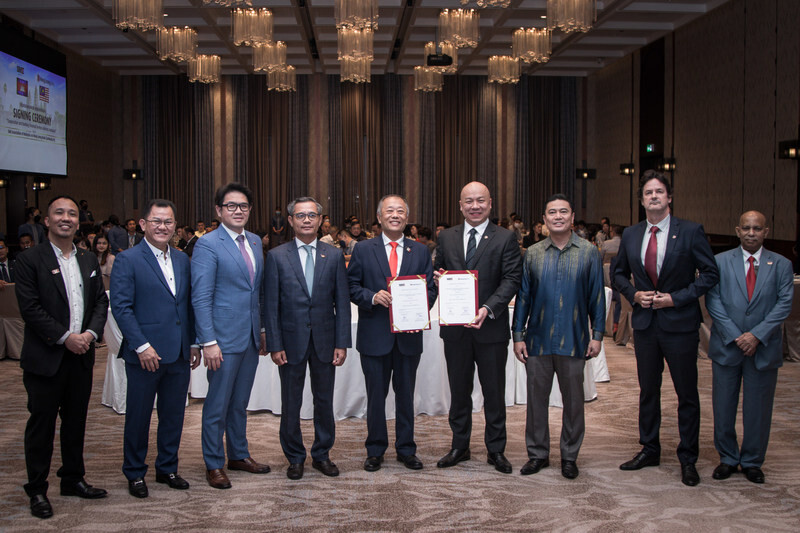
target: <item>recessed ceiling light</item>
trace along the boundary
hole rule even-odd
[[[541,19],[545,19],[548,17],[545,15],[541,15],[540,17]]]

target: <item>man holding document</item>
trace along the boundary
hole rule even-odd
[[[385,403],[391,379],[395,394],[396,410],[396,443],[397,459],[411,470],[423,469],[423,464],[416,456],[416,445],[414,441],[414,393],[416,374],[422,351],[422,330],[428,327],[428,310],[437,297],[429,251],[426,246],[404,237],[403,233],[409,217],[409,208],[405,199],[397,195],[387,195],[378,202],[377,215],[382,227],[382,235],[359,243],[354,247],[347,273],[349,282],[351,301],[358,306],[359,314],[356,347],[359,352],[367,390],[367,417],[368,433],[366,441],[367,456],[363,469],[370,472],[379,470],[388,444],[385,410]],[[427,294],[427,301],[423,301],[422,294]]]

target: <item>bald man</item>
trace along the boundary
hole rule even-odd
[[[721,279],[706,295],[706,306],[713,319],[708,355],[712,360],[712,397],[714,417],[714,443],[721,461],[713,473],[713,479],[722,480],[737,472],[740,465],[747,479],[754,483],[764,483],[764,475],[761,469],[767,448],[778,369],[782,364],[782,338],[781,325],[791,311],[793,295],[793,275],[791,262],[784,257],[765,249],[763,243],[769,232],[765,216],[757,211],[748,211],[741,215],[736,231],[742,246],[715,256]],[[743,433],[741,447],[737,442],[736,419],[740,390],[743,386]]]

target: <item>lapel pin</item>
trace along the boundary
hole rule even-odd
[[[410,253],[411,252],[411,248],[409,247],[407,247],[406,250],[406,252]]]
[[[767,264],[768,265],[772,265],[773,263],[772,261],[768,261]]]
[[[677,237],[678,236],[673,234],[672,237],[672,239],[676,239]]]
[[[484,235],[483,237],[484,239],[488,239],[488,236]]]
[[[322,258],[324,258],[327,256],[324,254],[320,254],[321,259]]]
[[[50,272],[53,274],[53,275],[61,273],[59,269],[55,269]]]

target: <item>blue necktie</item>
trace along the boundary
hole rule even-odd
[[[471,269],[475,266],[472,263],[476,250],[476,237],[477,231],[474,227],[469,232],[470,236],[468,242],[466,252],[466,263],[467,269]]]
[[[315,266],[314,263],[314,256],[313,258],[314,248],[310,245],[303,245],[303,247],[307,253],[307,256],[305,266],[305,272],[304,272],[308,290],[310,297],[312,294],[313,289],[314,271]]]

